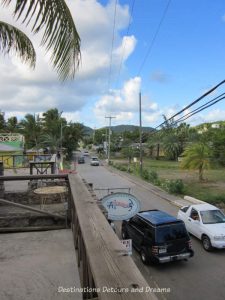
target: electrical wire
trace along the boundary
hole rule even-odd
[[[121,61],[120,62],[118,74],[117,79],[117,86],[118,84],[118,83],[122,67],[123,59],[124,59],[125,49],[126,41],[125,39],[122,51]],[[131,8],[130,16],[127,30],[126,35],[127,37],[128,35],[130,30],[131,22],[133,14],[135,2],[135,0],[133,0]]]
[[[188,105],[178,112],[162,123],[160,124],[156,127],[154,128],[156,129],[160,127],[162,127],[162,125],[171,120],[175,117],[183,112],[189,108],[197,103],[205,97],[211,93],[220,86],[225,83],[225,80],[222,81],[218,84],[209,90],[201,96],[192,102]]]
[[[110,64],[109,72],[108,81],[108,89],[109,91],[111,81],[112,65],[112,59],[113,49],[115,37],[115,27],[116,21],[117,5],[117,1],[119,0],[115,0],[114,14],[113,25],[112,41],[111,46]]]
[[[224,96],[220,98],[219,97],[223,95],[225,95],[225,93],[224,93],[219,96],[209,101],[203,105],[197,108],[191,112],[185,115],[174,122],[173,124],[177,124],[178,122],[182,122],[187,119],[196,114],[212,106],[213,105],[214,105],[224,99],[225,99],[225,96]],[[220,99],[217,99],[218,98]]]
[[[163,12],[163,14],[161,18],[155,33],[152,40],[150,44],[147,52],[139,68],[139,72],[138,70],[137,76],[140,76],[140,74],[151,52],[157,37],[161,28],[163,22],[165,18],[167,13],[172,0],[168,0],[166,7]]]

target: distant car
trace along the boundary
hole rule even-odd
[[[83,153],[84,156],[89,156],[89,151],[88,150],[84,150]]]
[[[183,220],[185,224],[188,231],[202,241],[203,248],[207,251],[211,251],[214,248],[225,248],[225,216],[223,212],[215,206],[205,203],[207,204],[199,204],[187,206],[182,207],[179,211],[177,217],[182,220]]]
[[[100,162],[99,164],[99,161],[97,157],[91,157],[90,164],[92,166],[99,166]]]
[[[162,211],[156,210],[141,211],[129,220],[124,220],[122,223],[122,229],[121,234],[123,239],[132,239],[132,244],[140,253],[141,260],[145,265],[151,262],[164,263],[172,261],[185,260],[193,256],[194,254],[192,247],[190,238],[185,226],[184,222]]]
[[[85,159],[84,156],[79,156],[78,159],[78,164],[80,164],[85,163]]]

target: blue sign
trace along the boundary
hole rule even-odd
[[[124,220],[128,219],[132,217],[140,211],[140,202],[137,198],[132,195],[128,193],[114,193],[103,197],[102,201],[102,205],[104,206],[108,213],[108,219],[113,220]]]

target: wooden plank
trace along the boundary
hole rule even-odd
[[[0,176],[0,181],[11,181],[24,180],[41,179],[60,179],[62,178],[66,180],[68,179],[68,174],[49,174],[45,175],[41,174],[43,175],[19,175],[11,176],[13,175],[5,176]]]
[[[30,227],[32,226],[22,227],[1,227],[0,229],[0,233],[20,232],[35,231],[42,231],[55,230],[64,229],[67,227],[63,226],[52,225],[52,226],[37,226]]]
[[[57,215],[59,214],[54,214],[50,212],[43,210],[42,210],[35,208],[25,205],[17,203],[3,199],[0,199],[0,203],[1,203],[17,207],[27,210],[37,212],[41,214],[43,214],[54,217],[54,218],[63,219],[64,221],[65,217],[66,216]]]
[[[78,215],[80,228],[82,236],[87,253],[88,259],[93,277],[96,287],[100,289],[98,296],[99,299],[117,299],[157,299],[154,294],[147,292],[140,293],[132,292],[132,288],[142,288],[145,292],[148,285],[133,261],[130,257],[126,255],[126,251],[118,238],[111,229],[106,219],[100,210],[96,202],[91,196],[89,192],[79,176],[80,175],[69,175],[69,181],[77,215]]]

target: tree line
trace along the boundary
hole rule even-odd
[[[1,133],[18,133],[22,134],[25,138],[25,142],[24,149],[25,151],[32,148],[37,149],[43,148],[47,148],[51,153],[56,153],[62,149],[60,148],[64,148],[68,158],[71,158],[73,151],[77,149],[79,141],[80,141],[86,138],[85,128],[83,124],[76,122],[69,122],[64,118],[62,116],[62,112],[59,112],[57,108],[53,108],[55,109],[50,109],[42,114],[42,118],[37,114],[26,114],[22,120],[18,121],[17,116],[10,117],[6,121],[3,114],[0,114],[0,129]]]
[[[150,132],[142,134],[142,142],[145,150],[143,154],[148,157],[156,159],[163,159],[175,161],[181,160],[181,167],[185,169],[195,169],[199,171],[199,180],[203,180],[203,170],[212,166],[225,166],[225,122],[207,123],[193,127],[188,124],[184,123],[177,124],[173,119],[169,120],[164,116],[165,121],[159,130],[153,130]],[[111,151],[119,151],[122,155],[128,159],[129,166],[133,157],[139,157],[139,145],[140,134],[138,129],[133,131],[118,133],[112,132],[111,137]],[[105,128],[95,131],[95,143],[100,143],[106,139],[107,130]]]

